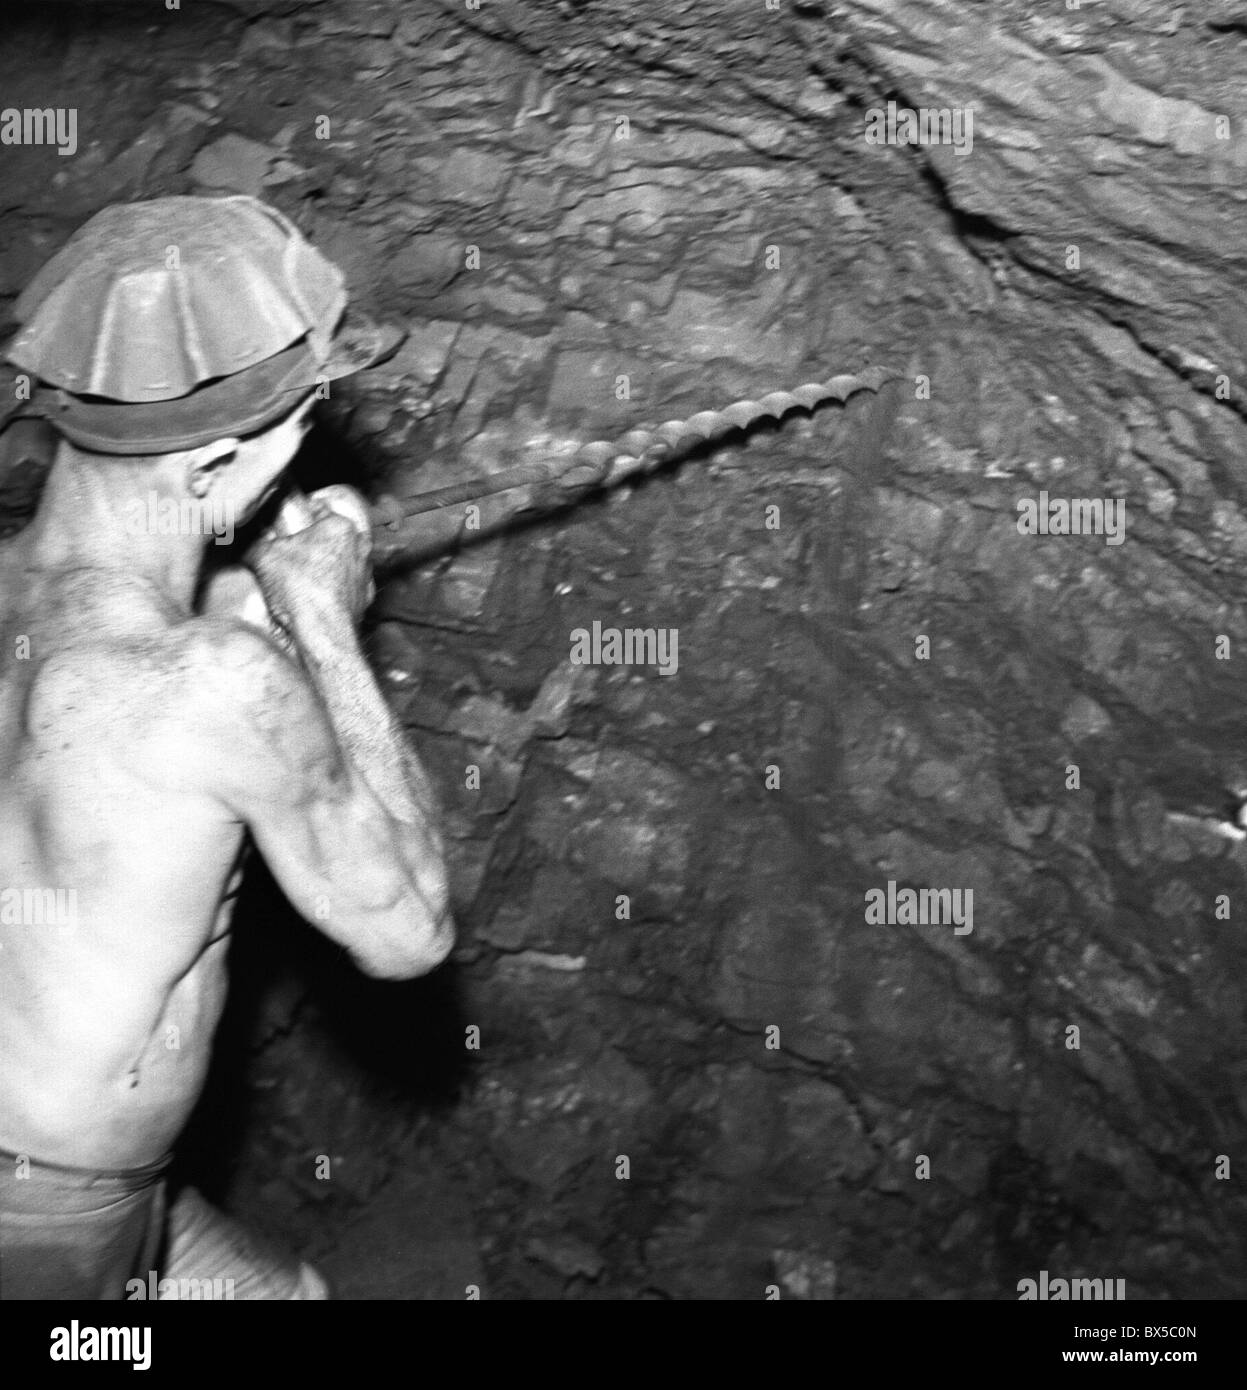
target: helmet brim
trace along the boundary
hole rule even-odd
[[[236,374],[207,382],[178,399],[146,403],[112,401],[100,397],[78,396],[56,387],[40,386],[26,413],[41,415],[72,443],[91,452],[122,456],[154,455],[198,447],[223,438],[250,435],[271,425],[295,409],[308,394],[322,384],[374,366],[392,354],[406,336],[403,331],[378,324],[359,314],[348,314],[330,344],[329,357],[319,361],[307,337],[265,361]]]

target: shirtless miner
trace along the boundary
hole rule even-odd
[[[366,666],[354,632],[372,593],[367,509],[356,491],[337,486],[308,497],[280,492],[319,383],[367,366],[379,353],[347,326],[342,275],[280,214],[254,199],[174,197],[105,209],[76,233],[19,298],[9,358],[35,386],[31,407],[56,426],[59,448],[35,519],[0,549],[0,1202],[0,1297],[124,1299],[129,1281],[231,1279],[235,1299],[324,1299],[328,1286],[311,1265],[279,1260],[190,1189],[166,1203],[164,1168],[202,1088],[224,996],[230,912],[248,834],[296,908],[370,976],[403,980],[436,968],[454,941],[431,786]],[[204,583],[210,517],[241,525],[271,498],[281,509],[244,558]]]

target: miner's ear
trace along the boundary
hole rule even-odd
[[[191,494],[197,498],[203,498],[211,488],[215,475],[221,464],[233,457],[240,441],[235,437],[226,437],[188,451],[188,484]]]

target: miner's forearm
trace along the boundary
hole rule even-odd
[[[435,809],[430,786],[363,656],[349,615],[342,610],[320,609],[292,616],[290,633],[310,678],[323,699],[343,750],[393,817],[405,823],[424,822],[432,832]]]

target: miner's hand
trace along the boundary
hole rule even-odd
[[[247,557],[275,619],[287,630],[296,634],[302,614],[328,607],[346,611],[356,625],[376,594],[371,572],[371,529],[367,504],[356,490],[337,484],[305,497],[295,492],[285,499],[274,525],[255,545]]]

